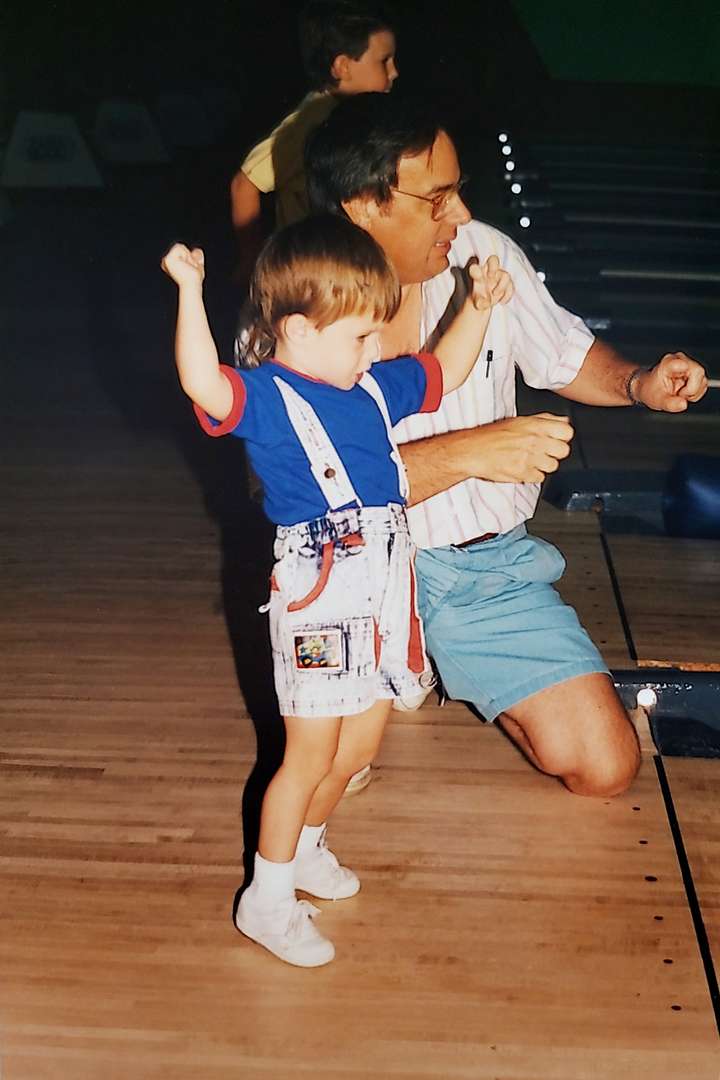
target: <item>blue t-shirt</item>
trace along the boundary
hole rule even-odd
[[[372,396],[358,384],[346,391],[301,374],[272,360],[252,370],[223,369],[233,385],[234,401],[230,415],[220,425],[196,409],[203,428],[213,436],[232,434],[245,439],[249,459],[264,487],[264,510],[274,524],[291,525],[325,515],[329,507],[310,469],[309,460],[289,420],[282,396],[273,378],[278,375],[311,405],[333,444],[363,505],[376,506],[402,502],[397,469],[391,458],[391,446],[382,414]],[[424,354],[375,363],[370,370],[385,398],[392,425],[412,413],[436,411],[442,397],[442,373],[436,357]]]

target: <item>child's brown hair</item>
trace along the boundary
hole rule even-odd
[[[400,286],[396,273],[382,250],[369,234],[345,218],[330,213],[312,216],[279,231],[267,241],[256,263],[250,285],[250,296],[254,309],[254,324],[250,332],[248,363],[259,363],[271,354],[282,318],[295,313],[303,314],[321,329],[349,315],[369,313],[379,322],[390,320],[397,312],[400,301]]]
[[[385,30],[393,30],[395,19],[388,5],[360,0],[310,0],[300,12],[299,23],[300,47],[304,65],[311,87],[321,90],[335,87],[337,82],[331,71],[336,56],[344,54],[357,61],[368,49],[370,35]]]

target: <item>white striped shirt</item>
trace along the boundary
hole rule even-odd
[[[422,285],[421,343],[430,352],[457,312],[466,296],[465,276],[458,271],[475,255],[481,264],[493,253],[513,278],[514,294],[508,305],[494,307],[479,359],[463,386],[445,396],[437,413],[410,416],[393,429],[399,444],[446,432],[469,428],[516,415],[515,368],[519,369],[526,383],[535,388],[554,389],[564,387],[575,378],[594,339],[581,319],[557,305],[520,248],[507,236],[488,225],[474,221],[460,227],[449,257],[450,267]],[[538,500],[540,484],[501,483],[470,478],[408,509],[412,538],[420,549],[459,543],[488,532],[505,533],[532,517]],[[492,359],[488,370],[487,352],[492,349]]]

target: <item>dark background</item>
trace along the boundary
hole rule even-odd
[[[574,100],[575,90],[560,97],[537,95],[537,83],[550,79],[626,86],[626,104],[632,113],[654,98],[647,87],[673,87],[664,99],[670,126],[685,108],[684,130],[710,133],[717,122],[717,91],[720,84],[720,17],[715,0],[655,0],[628,5],[621,0],[514,0],[431,3],[426,0],[397,0],[400,71],[404,83],[431,84],[441,92],[459,91],[456,103],[492,118],[497,111],[515,121],[540,120],[560,128],[577,122],[603,128],[603,116],[576,111],[597,97],[591,93]],[[1,19],[4,83],[0,88],[3,125],[7,126],[18,108],[90,109],[105,96],[126,96],[149,102],[160,92],[214,80],[244,92],[253,119],[247,130],[249,139],[295,102],[304,89],[297,56],[295,17],[300,4],[281,0],[266,4],[208,0],[167,0],[115,2],[26,3],[5,0]]]
[[[21,371],[10,387],[20,411],[38,388],[22,374],[29,364],[47,365],[48,349],[63,356],[63,366],[51,372],[52,409],[68,407],[69,373],[84,349],[107,391],[128,422],[138,425],[170,415],[181,405],[170,357],[174,293],[157,268],[161,253],[176,239],[203,246],[208,254],[207,302],[223,355],[229,351],[239,297],[231,279],[235,253],[229,221],[228,183],[248,148],[295,105],[305,90],[295,34],[296,2],[241,3],[224,0],[33,3],[5,0],[0,15],[0,143],[7,142],[19,109],[68,112],[77,120],[92,152],[95,111],[102,99],[117,98],[143,103],[152,116],[159,96],[169,93],[228,95],[226,106],[211,113],[216,131],[204,147],[173,147],[168,165],[110,166],[94,153],[105,184],[101,190],[11,190],[0,230],[5,256],[0,267],[0,285],[8,357],[22,359]],[[718,146],[720,18],[715,0],[658,0],[645,4],[603,3],[529,0],[482,2],[397,0],[400,81],[395,92],[424,90],[444,104],[471,184],[469,200],[475,215],[505,227],[508,223],[495,135],[506,126],[519,138],[556,137],[621,142]],[[72,346],[54,336],[72,311],[88,331],[87,339]]]

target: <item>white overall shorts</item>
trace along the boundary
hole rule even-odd
[[[368,709],[379,699],[415,695],[432,682],[421,623],[417,615],[414,551],[409,535],[404,507],[398,503],[379,507],[363,507],[336,450],[313,408],[289,384],[274,376],[291,423],[307,455],[312,472],[329,506],[323,518],[276,529],[269,609],[275,685],[281,713],[285,716],[312,717],[355,715]],[[374,398],[384,419],[404,498],[408,489],[404,468],[392,434],[390,418],[382,392],[371,375],[365,374],[359,385]]]

